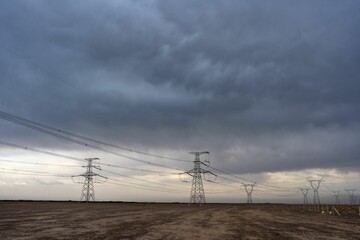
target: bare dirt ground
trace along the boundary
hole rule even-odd
[[[0,202],[0,239],[144,239],[257,239],[360,239],[360,215],[352,214],[337,216],[273,205],[211,204],[200,206],[189,206],[185,204],[97,203],[55,202]]]

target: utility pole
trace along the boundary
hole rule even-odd
[[[205,160],[206,164],[200,160],[200,155],[206,154],[210,153],[206,151],[201,152],[191,152],[189,153],[195,156],[194,164],[194,168],[191,170],[182,173],[182,175],[186,174],[191,176],[192,178],[192,185],[190,195],[190,203],[188,204],[197,204],[201,205],[206,203],[205,194],[203,186],[202,175],[203,174],[206,181],[214,182],[217,175],[213,173],[210,171],[202,169],[201,165],[208,166],[209,166],[210,162]],[[215,178],[213,179],[207,179],[204,174],[208,174]],[[186,182],[186,181],[181,179],[181,177],[179,178],[183,181]]]
[[[84,181],[78,182],[76,183],[83,183],[83,187],[80,199],[80,201],[84,201],[88,202],[91,201],[95,201],[95,197],[94,182],[96,183],[105,182],[103,181],[95,181],[94,177],[99,177],[104,179],[106,181],[107,178],[103,176],[93,172],[93,168],[100,170],[101,170],[101,167],[93,164],[93,161],[99,160],[99,158],[86,158],[85,160],[89,163],[85,166],[81,166],[87,169],[86,170],[83,174],[72,176],[72,178],[77,177],[85,177]]]
[[[334,193],[335,199],[335,204],[338,205],[340,204],[339,195],[340,195],[340,191],[332,191],[333,195]]]
[[[346,189],[347,192],[349,196],[350,204],[351,205],[356,205],[355,196],[355,191],[357,190],[353,189]]]
[[[242,184],[244,187],[247,194],[247,204],[252,204],[253,202],[252,195],[253,189],[256,184],[256,182],[255,182],[251,184],[246,184],[242,183]]]
[[[308,199],[307,194],[308,196],[308,191],[311,189],[307,188],[300,188],[301,191],[303,195],[303,204],[306,205],[308,204]]]
[[[324,181],[323,178],[317,180],[308,178],[307,179],[309,182],[314,192],[314,207],[316,206],[319,211],[320,207],[319,209],[320,206],[320,201],[319,192],[318,192],[321,182]]]

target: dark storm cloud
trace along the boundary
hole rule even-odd
[[[359,127],[360,51],[358,41],[360,34],[358,29],[360,4],[356,1],[339,2],[335,1],[266,1],[125,1],[102,2],[98,1],[2,1],[0,9],[1,21],[1,109],[61,127],[125,144],[137,144],[150,149],[169,149],[186,150],[209,149],[213,154],[214,165],[236,172],[254,172],[302,169],[316,167],[359,167]],[[5,135],[12,137],[24,135],[20,129],[9,128]]]

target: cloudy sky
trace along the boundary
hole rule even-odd
[[[0,110],[9,113],[99,140],[153,154],[191,160],[190,151],[210,151],[211,166],[240,177],[272,186],[258,189],[259,199],[302,199],[295,187],[306,187],[305,177],[325,177],[327,184],[322,193],[330,195],[330,190],[360,189],[360,110],[360,28],[360,1],[239,1],[147,0],[125,1],[0,1]],[[77,168],[22,164],[8,161],[23,161],[31,163],[65,164],[80,165],[84,163],[13,148],[2,145],[0,153],[4,173],[0,173],[1,199],[29,198],[34,199],[78,199],[82,187],[66,178],[9,173],[11,169],[76,174],[85,170]],[[104,172],[102,175],[129,182],[127,186],[117,186],[106,183],[96,188],[98,200],[130,200],[187,201],[191,184],[182,183],[176,174],[153,174],[130,170],[107,168],[118,173],[156,183],[152,189],[181,189],[184,193],[172,193],[133,188],[135,181],[140,188],[143,182]],[[137,168],[172,172],[168,169],[158,168],[67,142],[4,120],[0,120],[0,140],[79,158],[100,157],[102,162]],[[206,183],[209,201],[244,201],[245,194],[239,179],[226,175],[239,183],[217,178],[218,185]],[[161,159],[116,149],[121,154],[183,170],[192,168],[192,163]],[[285,188],[277,190],[273,186]],[[162,187],[165,182],[171,185]]]

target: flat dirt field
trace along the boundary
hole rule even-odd
[[[360,215],[352,214],[338,216],[330,215],[290,208],[285,206],[268,205],[222,204],[209,204],[201,206],[189,206],[185,204],[98,203],[55,202],[0,202],[0,239],[148,239],[360,239]]]

